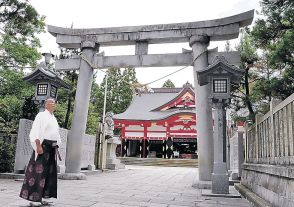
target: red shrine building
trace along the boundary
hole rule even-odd
[[[153,88],[151,92],[142,93],[133,97],[133,99],[128,109],[123,113],[114,115],[115,128],[119,128],[121,132],[120,137],[122,142],[120,151],[122,157],[148,157],[169,158],[173,157],[188,158],[197,158],[197,135],[196,126],[195,103],[195,95],[191,84],[187,83],[181,88]]]

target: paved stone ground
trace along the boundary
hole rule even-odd
[[[79,206],[82,207],[114,207],[123,206],[121,207],[132,206],[161,207],[185,207],[189,206],[198,207],[249,207],[251,206],[247,200],[239,198],[222,198],[202,197],[200,191],[191,187],[194,178],[197,174],[197,169],[189,168],[159,167],[127,166],[126,170],[104,172],[86,176],[88,180],[76,180],[72,181],[66,180],[58,180],[58,199],[52,199],[54,206],[61,207]],[[18,197],[22,182],[20,181],[0,179],[0,207],[19,206],[28,206],[29,202]]]

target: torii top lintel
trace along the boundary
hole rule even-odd
[[[209,36],[210,40],[215,41],[232,39],[238,37],[240,28],[251,24],[254,16],[254,10],[250,10],[233,16],[212,20],[185,23],[163,24],[153,25],[135,26],[100,28],[84,29],[75,29],[65,28],[48,25],[48,31],[57,38],[57,43],[61,46],[67,48],[80,48],[84,37],[86,36],[90,36],[101,46],[133,45],[137,42],[148,42],[149,44],[156,43],[188,42],[190,37],[194,35],[202,35]]]

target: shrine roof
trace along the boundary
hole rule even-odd
[[[195,108],[191,109],[190,108],[186,109],[173,109],[162,111],[155,111],[155,110],[180,96],[184,92],[182,91],[187,91],[187,88],[154,88],[152,92],[147,93],[143,93],[139,95],[134,96],[132,101],[130,105],[126,111],[122,113],[114,115],[114,120],[161,120],[178,113],[195,113]],[[194,89],[188,88],[192,91]]]
[[[181,91],[182,91],[183,88],[152,88],[152,91],[155,93],[177,93]]]

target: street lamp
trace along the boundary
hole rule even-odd
[[[214,111],[214,163],[212,177],[212,194],[229,194],[229,179],[226,162],[226,114],[225,107],[229,104],[231,95],[231,84],[239,84],[242,77],[245,71],[228,64],[227,60],[222,56],[217,56],[211,65],[205,69],[197,72],[198,82],[200,86],[210,84],[211,92],[209,97],[211,101]]]
[[[96,135],[99,137],[97,141],[98,144],[97,149],[98,154],[96,160],[97,158],[97,168],[101,169],[102,170],[106,168],[106,156],[107,144],[107,140],[105,140],[105,126],[104,128],[105,123],[106,105],[107,96],[108,78],[108,70],[105,75],[105,80],[104,99],[103,108],[102,123],[99,124],[99,128],[101,128],[97,131],[102,132],[102,134]]]

